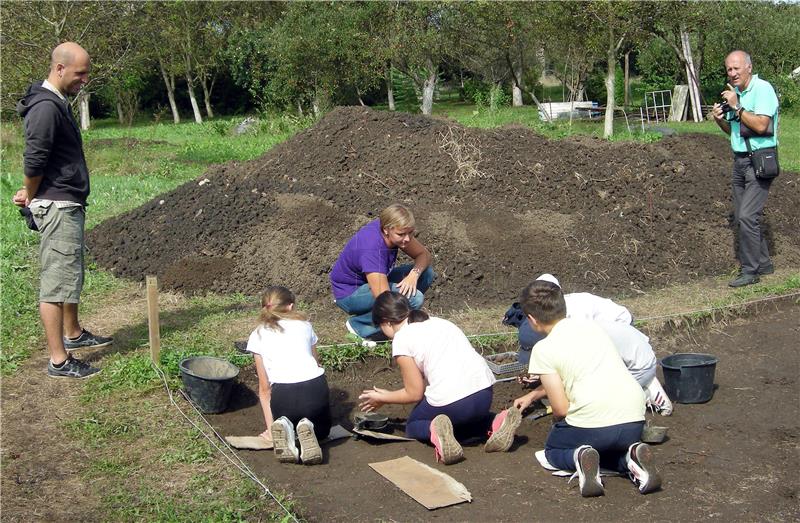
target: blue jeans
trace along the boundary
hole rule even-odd
[[[490,386],[450,404],[438,407],[431,406],[424,397],[410,413],[406,426],[406,436],[426,442],[430,440],[430,424],[437,415],[443,414],[449,417],[453,425],[456,439],[464,439],[474,436],[485,436],[495,416],[490,411],[494,389]]]
[[[372,310],[375,300],[368,284],[364,284],[350,295],[336,300],[336,305],[352,316],[348,321],[351,326],[361,338],[366,338],[380,332],[379,328],[372,323]],[[418,278],[416,294],[408,299],[413,309],[421,309],[424,299],[424,293],[430,286],[436,277],[430,265]],[[413,267],[413,263],[392,268],[387,277],[392,291],[398,291],[398,283],[408,275]]]
[[[628,449],[632,444],[640,441],[645,421],[627,423],[597,428],[581,428],[571,426],[562,420],[553,425],[545,443],[545,456],[550,464],[562,470],[576,470],[574,459],[574,450],[583,445],[591,445],[600,455],[600,464],[602,468],[623,472],[628,470],[625,459]]]
[[[518,336],[520,347],[518,354],[518,361],[523,364],[527,365],[530,359],[533,346],[540,341],[545,338],[545,335],[534,331],[527,320],[520,324],[518,332]]]

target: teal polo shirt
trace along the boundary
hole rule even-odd
[[[778,122],[778,99],[772,86],[769,82],[760,79],[757,75],[753,75],[747,87],[742,93],[737,86],[736,91],[739,96],[739,103],[746,111],[761,115],[769,116],[773,119],[774,129],[773,135],[768,137],[756,136],[750,138],[750,145],[753,150],[777,146]],[[731,130],[730,139],[733,152],[747,152],[747,147],[745,141],[740,135],[740,121],[730,121]]]

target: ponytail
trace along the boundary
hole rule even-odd
[[[394,324],[400,323],[407,319],[409,323],[421,322],[429,319],[429,315],[424,311],[412,309],[410,303],[406,297],[400,293],[391,291],[385,291],[377,297],[372,312],[372,316],[373,324],[377,326],[387,322]]]
[[[271,286],[266,289],[262,295],[261,301],[260,324],[268,329],[282,332],[283,328],[278,324],[279,320],[284,319],[307,321],[308,317],[305,313],[293,310],[292,306],[295,302],[295,297],[289,289],[281,286]]]

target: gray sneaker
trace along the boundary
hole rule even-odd
[[[574,450],[574,458],[576,470],[570,481],[577,475],[579,479],[579,488],[580,492],[583,497],[594,497],[604,495],[604,490],[599,471],[599,463],[600,457],[597,450],[588,445],[584,445]]]
[[[296,430],[300,444],[300,454],[303,464],[308,465],[313,465],[322,463],[323,458],[321,448],[314,432],[314,426],[312,422],[306,418],[302,418],[297,425]]]
[[[282,416],[272,422],[271,431],[274,447],[274,452],[280,462],[285,463],[298,463],[300,460],[300,454],[295,442],[296,436],[294,428],[291,422],[288,418]]]
[[[56,367],[50,360],[47,371],[49,377],[58,378],[63,378],[84,379],[98,374],[101,370],[70,356],[61,367]]]
[[[98,336],[93,334],[85,329],[83,329],[82,332],[78,338],[72,339],[65,336],[63,339],[65,348],[68,352],[83,348],[100,348],[108,346],[113,343],[113,338]]]

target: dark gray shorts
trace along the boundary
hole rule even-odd
[[[40,252],[40,262],[41,268],[39,301],[49,303],[79,303],[84,279],[84,234],[85,212],[84,207],[76,207],[57,208],[54,202],[31,210],[41,235]]]

